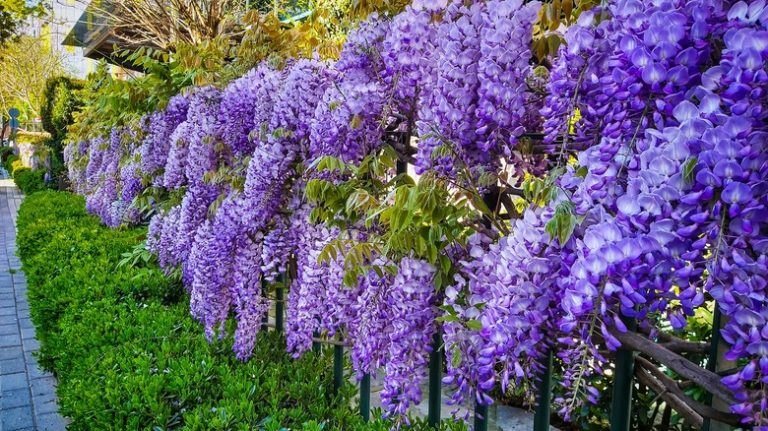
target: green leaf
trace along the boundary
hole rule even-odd
[[[448,273],[449,272],[452,265],[452,263],[449,257],[445,255],[440,255],[440,260],[441,268],[444,273]]]
[[[552,239],[557,239],[561,245],[565,244],[569,240],[578,224],[578,219],[574,213],[574,206],[572,202],[568,201],[563,201],[556,208],[555,213],[551,220],[546,224],[545,229]]]
[[[694,178],[694,170],[697,165],[698,161],[697,157],[694,157],[687,160],[683,166],[682,169],[683,176],[683,180],[688,184],[692,183]]]
[[[357,274],[351,271],[347,271],[344,276],[343,279],[344,284],[349,287],[355,286],[357,283]]]
[[[445,315],[435,318],[439,322],[459,322],[460,320],[458,316],[454,315]]]
[[[471,330],[480,331],[483,327],[483,326],[481,322],[477,320],[473,319],[466,322],[466,326]]]
[[[459,367],[461,363],[461,352],[457,345],[452,349],[451,360],[452,365],[455,369]]]

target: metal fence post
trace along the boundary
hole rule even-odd
[[[713,372],[717,372],[735,367],[737,364],[733,361],[727,360],[724,356],[728,349],[727,344],[721,342],[722,338],[721,331],[722,327],[727,323],[727,316],[723,316],[720,308],[715,302],[715,309],[713,314],[712,335],[709,357],[707,364],[706,369]],[[709,418],[704,418],[702,429],[704,431],[722,431],[734,429],[733,427]],[[711,393],[708,393],[706,399],[707,404],[719,410],[728,411],[729,405],[724,401],[718,398],[714,398]]]
[[[474,431],[488,431],[489,423],[488,419],[488,415],[489,409],[487,405],[480,404],[476,399],[475,403],[474,416]]]
[[[261,331],[268,331],[269,317],[269,312],[265,310],[264,316],[263,314],[262,320]],[[268,285],[265,279],[262,276],[261,282],[262,296],[266,301],[268,297]]]
[[[545,368],[540,377],[540,381],[537,389],[537,404],[534,415],[534,431],[548,431],[550,427],[551,401],[552,381],[553,353],[551,349],[547,353]]]
[[[631,424],[631,408],[633,387],[634,361],[635,352],[622,347],[617,352],[616,357],[614,385],[612,395],[612,402],[610,414],[610,431],[629,431]],[[636,321],[633,319],[623,319],[629,331],[634,331],[636,327]]]
[[[475,399],[474,416],[474,431],[488,431],[489,424],[488,411],[488,405],[484,405],[480,403]],[[495,213],[499,200],[500,194],[498,185],[490,186],[490,190],[486,193],[482,195],[482,199],[485,204],[492,213]],[[484,216],[483,221],[484,225],[490,228],[492,225],[492,217],[490,214]]]
[[[319,341],[316,340],[320,337],[320,335],[318,331],[314,331],[313,333],[313,337],[312,348],[313,352],[318,353],[321,351],[321,345]]]
[[[708,361],[707,362],[706,369],[713,372],[716,371],[718,355],[718,347],[720,336],[721,314],[719,306],[715,302],[715,308],[713,316],[712,331],[712,336]],[[702,431],[710,431],[712,424],[710,418],[704,418],[702,429]],[[711,405],[713,400],[712,394],[708,393],[706,397],[707,404]]]
[[[276,289],[276,303],[275,330],[278,332],[282,332],[284,327],[284,300],[283,302],[284,294],[284,290],[281,286]],[[281,275],[281,283],[286,284],[287,275]]]
[[[403,161],[397,159],[396,164],[396,170],[397,174],[403,174],[407,173],[407,163]]]
[[[340,389],[343,385],[343,375],[344,357],[343,346],[338,344],[334,346],[333,369],[333,388],[334,394],[338,394]]]
[[[365,373],[362,378],[360,382],[360,405],[359,403],[360,414],[364,421],[367,422],[370,420],[370,406],[371,384],[371,377],[369,373]]]
[[[441,339],[439,331],[433,336],[432,345],[432,350],[430,354],[429,365],[429,380],[428,409],[428,424],[432,427],[438,428],[440,422],[441,410],[442,357],[440,349],[441,347]]]

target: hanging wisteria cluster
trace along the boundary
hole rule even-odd
[[[531,389],[553,351],[564,367],[561,414],[567,417],[600,396],[592,381],[611,366],[605,350],[615,351],[631,320],[652,335],[662,320],[681,330],[695,310],[713,299],[726,318],[722,334],[729,347],[727,358],[745,366],[722,380],[738,402],[731,408],[747,423],[768,427],[768,140],[768,11],[764,1],[676,0],[616,0],[584,12],[563,33],[564,44],[547,63],[549,76],[534,72],[530,43],[541,4],[519,0],[458,1],[418,0],[392,19],[373,15],[350,35],[338,61],[290,60],[282,67],[264,63],[223,89],[198,87],[173,98],[164,110],[148,115],[137,128],[116,127],[110,135],[70,145],[65,152],[74,191],[86,196],[88,210],[111,226],[142,221],[133,201],[149,186],[184,195],[172,207],[160,206],[149,222],[147,245],[167,272],[179,268],[191,299],[191,313],[204,324],[208,339],[225,336],[225,321],[234,314],[236,355],[248,360],[271,300],[267,286],[279,279],[288,280],[287,349],[298,356],[310,349],[314,335],[341,336],[351,347],[353,367],[358,374],[384,371],[383,403],[390,413],[402,415],[419,400],[434,335],[440,331],[447,357],[447,383],[454,384],[456,403],[468,396],[488,405],[492,390],[523,384]],[[327,155],[355,164],[379,151],[393,132],[419,138],[414,161],[418,173],[433,173],[464,190],[489,175],[519,185],[525,175],[541,175],[543,166],[560,173],[548,202],[529,205],[507,225],[508,234],[477,232],[452,256],[454,283],[443,289],[435,289],[436,267],[412,256],[372,255],[366,263],[393,271],[367,271],[349,286],[343,254],[320,259],[328,244],[338,238],[364,238],[378,228],[353,220],[344,229],[309,222],[313,208],[302,192],[310,179],[329,175],[310,168]],[[542,133],[544,154],[521,157],[520,140]],[[568,236],[553,236],[552,221],[567,213],[577,222]],[[342,182],[346,176],[330,173],[331,181]],[[500,170],[512,171],[518,180],[509,180]],[[542,79],[547,98],[537,97]]]

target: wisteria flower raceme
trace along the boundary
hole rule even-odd
[[[601,395],[592,382],[611,367],[604,350],[616,350],[630,319],[653,334],[662,319],[678,330],[713,299],[727,320],[721,334],[729,348],[727,358],[746,365],[722,380],[739,402],[731,408],[749,425],[767,427],[768,334],[763,330],[768,314],[767,165],[768,9],[763,1],[722,3],[714,0],[614,0],[583,12],[563,33],[564,42],[554,57],[544,60],[548,73],[532,68],[531,40],[540,5],[517,0],[461,1],[417,1],[393,18],[373,15],[350,34],[337,62],[314,59],[289,60],[281,69],[264,62],[223,89],[203,87],[173,98],[164,110],[147,115],[138,128],[116,127],[111,134],[68,145],[64,155],[73,189],[86,196],[87,209],[111,226],[138,221],[132,204],[146,187],[155,186],[173,197],[156,204],[146,242],[168,274],[180,268],[193,315],[201,321],[211,342],[222,335],[228,318],[236,319],[234,351],[239,359],[248,360],[270,302],[263,288],[289,273],[287,349],[297,357],[310,349],[315,334],[346,339],[356,374],[384,372],[382,401],[389,415],[404,415],[418,401],[434,334],[441,333],[456,403],[468,397],[487,405],[494,390],[522,385],[533,403],[533,388],[551,351],[563,366],[562,395],[555,401],[566,419]],[[479,234],[446,247],[456,282],[440,290],[435,289],[436,267],[411,256],[373,255],[366,264],[393,270],[365,272],[346,286],[344,253],[319,261],[326,247],[339,238],[375,238],[382,226],[351,222],[343,229],[310,223],[312,209],[304,195],[309,166],[320,157],[334,156],[353,163],[379,152],[392,130],[420,137],[415,157],[417,171],[435,173],[463,189],[486,177],[519,184],[554,167],[556,192],[542,205],[521,205],[521,217],[506,223],[510,233],[496,240]],[[565,211],[574,229],[562,238],[550,229]],[[541,131],[545,139],[539,146],[526,140]],[[543,158],[527,146],[543,147]]]
[[[148,129],[143,142],[139,150],[141,159],[141,167],[143,174],[151,177],[154,185],[162,185],[161,174],[164,170],[173,144],[171,137],[178,126],[186,120],[189,101],[185,95],[177,95],[170,99],[165,110],[151,114],[145,119]]]

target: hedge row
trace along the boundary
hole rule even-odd
[[[13,170],[13,179],[20,190],[26,195],[47,189],[48,187],[45,181],[45,169],[39,169],[33,170],[26,167],[21,167]]]
[[[16,184],[23,193],[28,195],[35,192],[47,189],[48,187],[45,181],[45,169],[41,169],[33,170],[27,167],[22,166],[19,158],[11,147],[0,147],[0,161],[5,169],[13,178]]]
[[[351,401],[356,389],[350,384],[337,396],[331,396],[332,378],[330,352],[294,360],[284,353],[284,338],[279,334],[260,335],[254,358],[247,363],[238,362],[231,352],[231,338],[209,345],[188,311],[188,297],[179,284],[165,277],[151,260],[134,266],[118,265],[123,254],[134,249],[145,233],[144,229],[113,230],[102,227],[97,219],[86,214],[83,199],[65,192],[44,191],[27,197],[22,204],[18,219],[18,249],[28,281],[31,312],[41,343],[39,363],[57,375],[61,412],[72,419],[71,430],[165,430],[178,429],[201,430],[336,430],[387,430],[392,425],[381,419],[365,425],[357,415]],[[427,429],[421,421],[415,421],[413,429]],[[446,428],[460,429],[461,425],[446,424]]]

